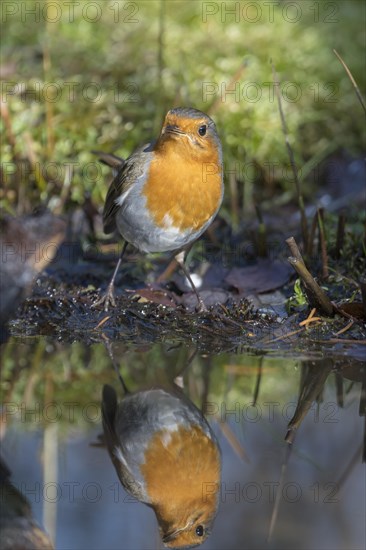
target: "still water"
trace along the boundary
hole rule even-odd
[[[184,393],[205,416],[219,442],[222,463],[221,480],[218,492],[218,510],[211,534],[201,547],[207,549],[361,549],[365,547],[365,471],[363,462],[365,430],[365,364],[361,358],[343,356],[336,359],[304,356],[295,358],[257,355],[236,352],[209,356],[183,346],[146,345],[138,347],[115,342],[112,346],[113,357],[129,390],[134,392],[150,386],[163,386],[176,380],[183,388]],[[2,348],[2,458],[11,472],[11,483],[28,502],[35,520],[46,530],[57,549],[119,549],[134,550],[163,548],[154,511],[128,494],[121,485],[103,440],[101,405],[103,384],[112,385],[121,400],[123,392],[105,344],[98,343],[88,346],[78,342],[67,344],[44,338],[12,338]],[[7,507],[13,490],[6,486],[1,495],[2,506]],[[171,502],[177,497],[172,490]]]

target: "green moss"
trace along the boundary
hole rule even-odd
[[[284,190],[293,188],[283,175],[289,163],[282,133],[276,100],[273,94],[270,58],[274,62],[280,78],[285,115],[298,166],[332,147],[343,147],[358,155],[363,148],[363,123],[361,109],[348,78],[332,51],[335,47],[347,62],[362,91],[366,85],[362,61],[364,6],[360,1],[317,3],[305,1],[298,3],[299,13],[282,1],[273,7],[273,22],[269,18],[269,6],[259,3],[259,21],[253,8],[245,9],[246,3],[233,3],[239,12],[232,16],[227,10],[229,3],[184,2],[178,1],[164,3],[163,34],[160,25],[162,4],[157,1],[121,3],[98,1],[99,10],[87,8],[88,2],[80,2],[72,9],[61,2],[59,11],[40,2],[18,2],[19,12],[3,18],[2,65],[7,72],[2,86],[15,143],[15,151],[10,148],[7,138],[2,141],[1,151],[5,164],[6,192],[2,194],[3,205],[11,209],[19,199],[19,185],[24,187],[29,204],[36,204],[40,197],[47,202],[62,191],[65,163],[73,163],[71,199],[81,203],[87,190],[100,205],[106,192],[105,172],[98,169],[93,177],[84,166],[95,161],[92,149],[117,150],[125,157],[140,143],[156,135],[164,112],[173,105],[188,104],[212,113],[217,122],[224,146],[226,171],[239,162],[239,179],[249,180],[246,171],[254,160],[265,172],[270,162],[275,167],[275,178]],[[23,158],[30,158],[30,149],[41,167],[42,177],[38,177],[32,169],[21,175],[14,165],[14,153]],[[49,162],[60,166],[59,176],[54,182],[46,169]],[[305,185],[305,196],[311,197],[312,185]],[[214,14],[207,13],[209,5],[218,11]],[[38,17],[29,13],[34,4]],[[14,94],[6,94],[13,87]]]

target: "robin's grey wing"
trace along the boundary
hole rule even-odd
[[[117,174],[113,180],[108,190],[105,202],[103,214],[103,226],[105,233],[112,233],[116,228],[116,214],[123,200],[123,196],[143,173],[145,164],[145,155],[151,155],[151,144],[146,144],[135,151],[124,163],[120,168]]]
[[[126,490],[133,496],[139,500],[148,503],[148,500],[140,482],[135,478],[126,461],[121,450],[121,446],[115,430],[115,423],[118,407],[116,391],[110,385],[104,385],[102,399],[102,418],[104,433],[109,453],[114,466],[121,483]]]

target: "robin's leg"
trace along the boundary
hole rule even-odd
[[[181,269],[188,280],[197,298],[198,303],[198,307],[197,310],[200,311],[207,311],[207,309],[195,285],[194,284],[189,272],[187,268],[184,263],[184,252],[179,252],[175,257],[176,260]]]
[[[125,241],[118,261],[112,277],[107,289],[106,293],[97,301],[91,307],[95,307],[102,304],[104,305],[104,310],[107,311],[110,303],[114,308],[116,305],[114,295],[114,283],[125,252],[128,245],[127,241]]]

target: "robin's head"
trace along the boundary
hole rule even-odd
[[[177,511],[177,515],[173,524],[169,525],[159,522],[160,531],[164,545],[168,548],[172,548],[176,549],[183,548],[191,548],[196,547],[204,543],[211,533],[212,528],[216,513],[217,499],[215,494],[215,498],[204,504],[201,502],[196,508],[192,502],[187,502],[187,508],[190,511],[183,515],[183,510]]]
[[[184,420],[174,431],[160,430],[151,438],[149,446],[145,452],[144,458],[145,462],[140,468],[142,472],[150,502],[156,514],[162,539],[165,546],[169,548],[185,548],[201,545],[211,533],[219,502],[221,466],[221,456],[219,447],[213,433],[207,434],[209,428],[202,416],[200,425],[192,423],[188,426],[184,426]]]
[[[222,157],[221,144],[214,121],[206,114],[198,110],[191,108],[176,108],[170,110],[166,115],[157,144],[158,148],[171,144],[179,153],[197,157],[200,161],[212,159],[213,155],[217,160],[221,165]]]

